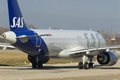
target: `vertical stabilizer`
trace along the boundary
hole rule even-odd
[[[20,10],[17,0],[8,0],[8,8],[9,18],[10,30],[14,32],[19,31],[27,30],[28,29],[24,21],[24,19]]]

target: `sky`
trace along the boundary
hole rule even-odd
[[[20,7],[24,17],[26,23],[32,25],[33,25],[38,28],[47,28],[52,27],[50,28],[65,29],[79,29],[90,30],[88,29],[103,31],[111,32],[116,33],[120,33],[120,0],[18,0]],[[9,25],[8,19],[7,0],[0,0],[0,26],[3,26],[8,27]]]

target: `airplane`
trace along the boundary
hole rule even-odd
[[[106,42],[102,35],[99,33],[95,31],[89,30],[56,30],[48,29],[50,30],[44,29],[29,29],[26,25],[23,17],[18,3],[17,0],[7,0],[8,4],[8,7],[10,31],[6,32],[3,33],[0,38],[4,39],[8,42],[13,46],[24,52],[28,54],[28,59],[32,64],[32,68],[34,69],[38,69],[43,67],[43,64],[47,63],[52,56],[64,58],[80,58],[80,63],[79,61],[78,68],[81,69],[89,69],[94,68],[94,64],[93,59],[96,55],[97,56],[97,60],[100,65],[104,65],[111,66],[116,64],[118,60],[118,54],[113,50],[111,49],[115,49],[120,48],[120,46],[106,46]],[[53,53],[50,51],[57,51],[57,53]]]
[[[4,49],[2,50],[10,49],[14,49],[16,48],[8,43],[0,43],[0,47]]]

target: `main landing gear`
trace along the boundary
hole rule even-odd
[[[88,56],[84,55],[82,59],[82,62],[79,62],[78,67],[80,69],[86,69],[93,68],[94,67],[94,63],[92,62],[93,58],[93,56]],[[90,59],[89,60],[89,62],[86,61],[86,58]]]
[[[41,57],[39,56],[32,56],[28,55],[28,59],[32,64],[32,68],[35,69],[39,69],[43,68],[43,63],[41,61]]]

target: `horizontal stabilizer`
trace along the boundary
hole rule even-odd
[[[30,38],[32,38],[42,36],[51,36],[51,34],[42,34],[40,35],[36,35],[28,36],[26,35],[18,36],[17,39]]]
[[[21,35],[23,36],[19,36],[15,39],[19,39],[30,38],[37,37],[38,35],[26,36],[28,35]]]
[[[52,36],[52,34],[42,34],[39,36]]]

